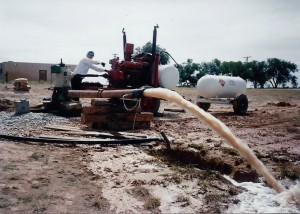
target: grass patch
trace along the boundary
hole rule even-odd
[[[45,155],[41,153],[37,152],[33,152],[29,157],[29,160],[33,161],[37,161],[45,157]]]
[[[199,151],[202,156],[203,154],[203,156],[207,154],[209,149],[203,145],[199,144],[190,144],[189,147],[192,148],[193,148]]]
[[[21,175],[16,173],[12,173],[10,177],[7,179],[12,180],[14,180],[15,181],[20,179],[21,177]]]
[[[174,175],[173,173],[171,177],[169,177],[168,181],[173,183],[180,184],[182,182],[182,178],[181,177],[178,173],[174,173]]]
[[[239,153],[234,149],[227,147],[222,147],[221,150],[223,153],[228,154],[234,156],[239,156]]]
[[[5,208],[10,206],[10,204],[8,200],[6,198],[0,197],[0,208]]]
[[[290,133],[300,133],[300,128],[298,127],[287,127],[287,131]]]
[[[92,205],[94,207],[98,209],[99,210],[106,210],[110,205],[108,201],[104,198],[103,197],[99,197],[97,198],[96,198]]]
[[[144,208],[147,210],[153,210],[159,207],[160,205],[161,204],[159,199],[154,197],[151,197],[147,200],[146,201],[144,205]]]
[[[0,104],[2,104],[12,106],[13,104],[13,102],[12,101],[5,98],[1,98],[0,100]]]
[[[2,167],[2,171],[16,170],[17,169],[17,165],[13,164],[8,164]]]
[[[37,200],[36,202],[35,200],[33,213],[38,213],[45,212],[47,209],[47,203],[43,201]]]
[[[206,202],[206,203],[211,204],[217,204],[219,203],[221,198],[223,197],[219,194],[209,193],[211,194],[206,194],[204,197],[204,198]]]
[[[284,167],[286,168],[282,168],[281,171],[281,175],[282,177],[286,177],[290,179],[295,180],[299,179],[300,176],[298,175],[300,174],[299,170],[298,170],[293,167]]]
[[[135,197],[140,198],[149,197],[150,195],[149,190],[143,187],[139,187],[141,186],[137,187],[136,187],[131,190],[131,192]]]
[[[184,207],[190,205],[191,203],[189,198],[181,195],[179,195],[178,197],[177,195],[176,202],[181,203],[183,204],[180,206]]]
[[[160,161],[165,162],[172,165],[172,166],[181,167],[192,166],[199,169],[204,170],[215,170],[225,174],[229,174],[232,172],[233,168],[229,163],[224,162],[224,160],[219,158],[210,157],[206,155],[205,157],[199,152],[192,151],[185,149],[175,148],[171,150],[148,150],[150,155],[157,157]]]

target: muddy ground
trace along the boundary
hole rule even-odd
[[[150,145],[139,146],[127,145],[112,146],[106,147],[97,146],[75,145],[69,146],[12,141],[0,139],[0,213],[141,213],[192,213],[225,212],[229,205],[239,203],[235,196],[245,190],[235,187],[222,176],[226,174],[238,181],[250,181],[257,182],[263,180],[243,158],[223,140],[190,113],[166,111],[165,109],[180,109],[178,105],[163,101],[160,110],[161,116],[153,119],[150,130],[138,130],[130,132],[154,136],[159,136],[163,131],[171,142],[171,150],[167,150],[165,144],[161,142],[154,142]],[[258,157],[278,180],[284,179],[287,188],[300,177],[300,90],[278,90],[266,89],[262,90],[248,89],[247,96],[250,101],[247,115],[241,116],[234,115],[231,105],[212,105],[208,112],[226,124],[233,132],[237,136],[250,146]],[[32,84],[30,92],[14,92],[12,84],[0,84],[0,110],[9,112],[13,111],[13,101],[25,98],[29,100],[31,108],[40,104],[44,97],[51,96],[52,92],[47,85]],[[56,130],[51,130],[41,127],[24,134],[28,136],[38,136],[44,134],[60,136],[66,136],[64,132]],[[177,92],[195,104],[197,91],[193,88],[178,88]],[[79,116],[67,123],[58,125],[88,129],[90,126],[82,125]],[[83,99],[84,105],[89,105],[90,99]],[[22,127],[15,127],[20,129],[22,134]]]

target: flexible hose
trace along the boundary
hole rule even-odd
[[[163,139],[158,137],[145,138],[137,139],[113,139],[108,140],[90,139],[66,139],[48,138],[30,137],[26,137],[16,136],[10,135],[0,134],[0,138],[18,141],[27,141],[44,143],[61,144],[73,144],[71,145],[80,144],[86,144],[90,145],[103,144],[124,144],[122,145],[131,144],[139,144],[154,141],[163,141]]]

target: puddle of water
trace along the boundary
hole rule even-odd
[[[295,184],[291,186],[289,190],[277,194],[274,190],[269,188],[263,183],[259,183],[245,182],[239,183],[232,179],[228,176],[224,174],[224,177],[236,186],[245,188],[247,190],[235,197],[240,201],[238,204],[233,204],[229,206],[228,210],[224,211],[224,213],[300,213],[299,205],[297,205],[296,200],[299,204],[299,199],[300,187],[300,183]]]

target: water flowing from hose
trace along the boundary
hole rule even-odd
[[[181,106],[181,107],[195,115],[196,117],[205,123],[221,137],[223,138],[244,157],[252,166],[259,174],[265,178],[267,183],[271,186],[279,193],[284,191],[285,189],[271,174],[264,164],[260,161],[249,147],[233,134],[231,130],[223,123],[219,120],[210,114],[201,109],[196,105],[186,100],[181,96],[177,93],[164,88],[150,88],[152,89],[147,89],[143,91],[143,96],[147,97],[151,97],[158,98],[174,102]]]

